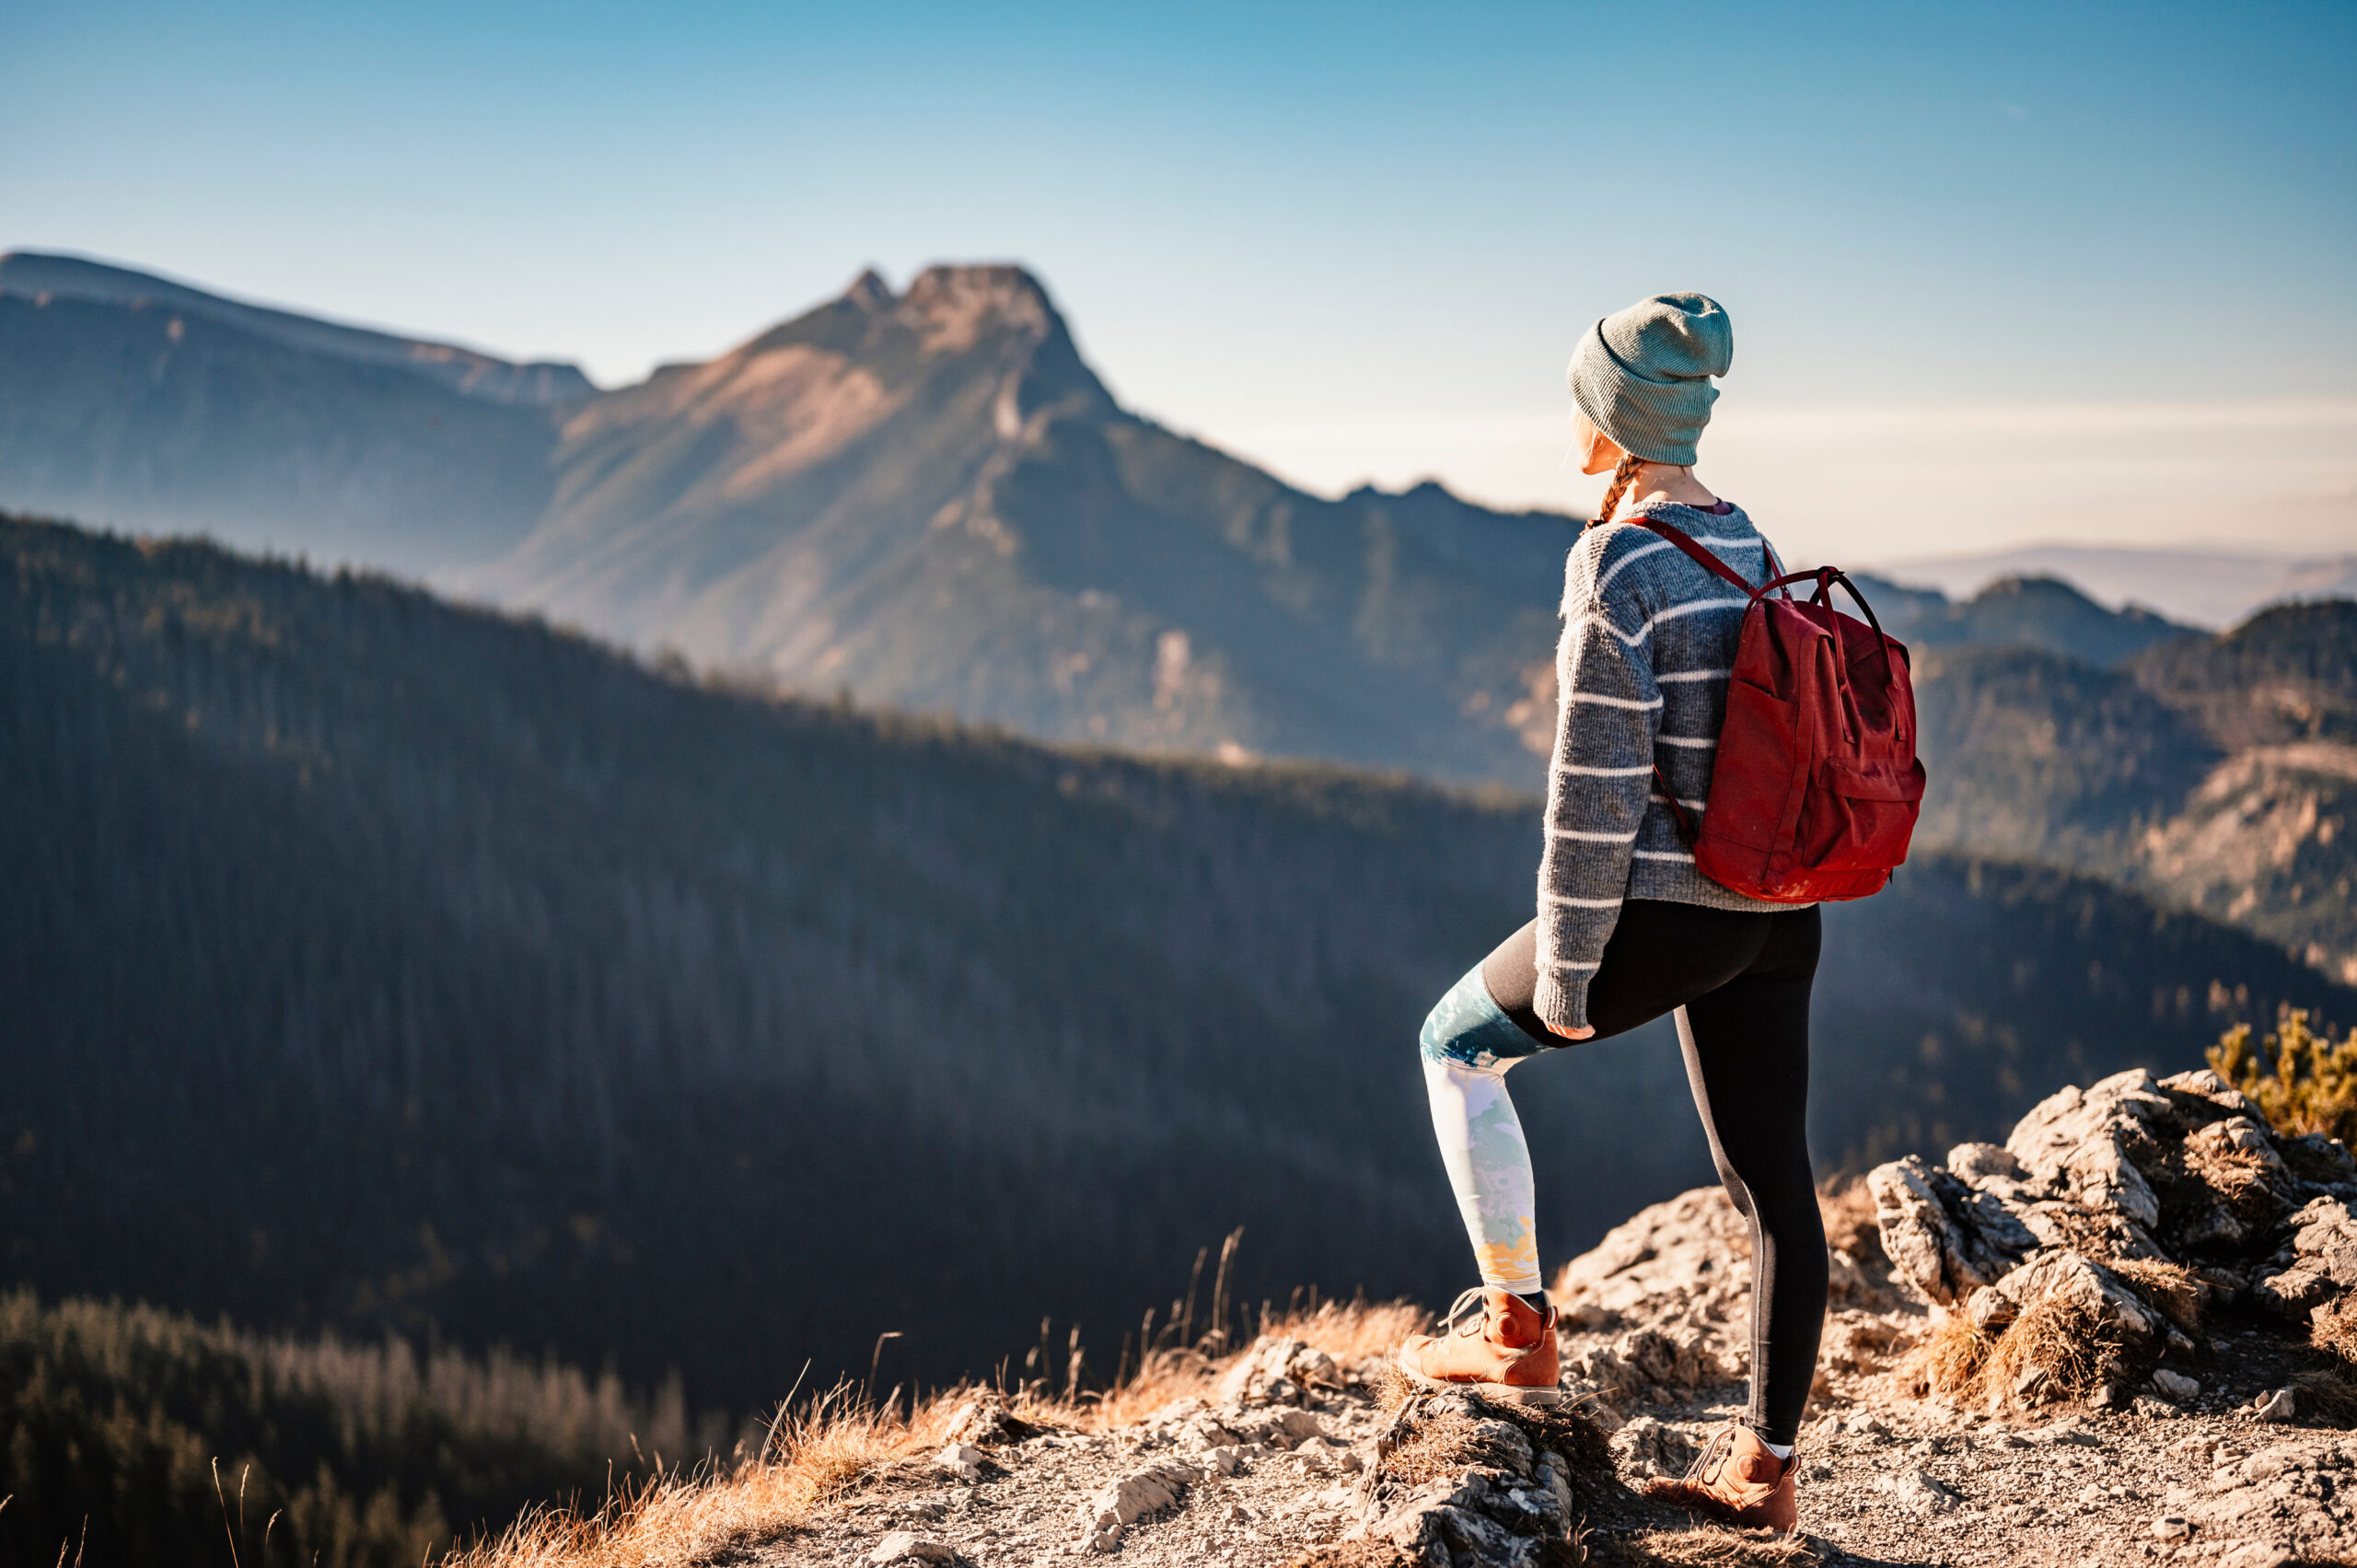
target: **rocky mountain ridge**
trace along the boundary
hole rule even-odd
[[[90,302],[196,316],[228,324],[301,351],[357,364],[398,367],[476,400],[497,405],[549,406],[591,397],[598,390],[576,365],[566,362],[514,362],[474,349],[349,325],[229,298],[146,273],[68,255],[18,250],[0,253],[0,294],[30,299],[38,308],[58,300]]]

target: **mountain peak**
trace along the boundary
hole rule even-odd
[[[938,332],[970,338],[991,327],[1008,328],[1045,337],[1063,331],[1063,324],[1042,285],[1027,269],[1013,263],[937,263],[923,270],[911,283],[901,303]]]
[[[872,266],[864,270],[848,287],[842,296],[843,301],[871,312],[889,308],[896,299],[888,281]]]

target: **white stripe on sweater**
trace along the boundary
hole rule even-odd
[[[1604,589],[1622,569],[1632,562],[1659,552],[1677,548],[1673,542],[1657,537],[1651,542],[1634,548],[1622,557],[1597,580],[1595,590],[1599,597]],[[1735,546],[1765,548],[1764,538],[1756,537],[1748,539],[1707,535],[1689,535],[1698,543],[1707,546]]]
[[[1614,843],[1632,842],[1637,835],[1635,831],[1625,833],[1615,833],[1568,829],[1550,828],[1548,831],[1550,837],[1585,842]]]
[[[1624,633],[1607,618],[1600,615],[1583,617],[1577,624],[1594,623],[1603,626],[1628,646],[1633,648],[1648,637],[1655,626],[1663,622],[1713,610],[1727,609],[1748,609],[1749,600],[1729,598],[1690,600],[1659,611],[1647,619],[1635,633]]]
[[[1564,764],[1554,770],[1561,773],[1585,776],[1613,777],[1645,776],[1653,771],[1650,764],[1629,767],[1598,767]]]
[[[1567,700],[1575,703],[1629,710],[1646,711],[1662,707],[1662,699],[1642,700],[1621,698],[1578,691],[1573,691]]]
[[[1692,862],[1695,857],[1690,854],[1679,852],[1669,852],[1637,850],[1632,852],[1632,857],[1643,859]]]
[[[1585,908],[1607,909],[1619,907],[1624,900],[1620,897],[1602,899],[1586,899],[1551,893],[1542,894],[1542,903],[1553,904]]]
[[[1733,673],[1730,669],[1720,668],[1683,672],[1657,673],[1655,679],[1657,684],[1701,681],[1728,677]]]
[[[1681,738],[1677,737],[1656,737],[1656,743],[1665,746],[1702,749],[1714,749],[1719,742],[1714,738]]]

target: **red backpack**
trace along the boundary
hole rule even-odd
[[[1699,830],[1655,766],[1655,777],[1702,874],[1737,892],[1767,902],[1801,903],[1861,898],[1880,890],[1905,858],[1923,793],[1926,773],[1915,754],[1915,711],[1905,645],[1882,632],[1871,608],[1844,573],[1831,567],[1779,575],[1757,589],[1704,547],[1668,523],[1640,513],[1626,519],[1655,532],[1748,597],[1707,801]],[[1829,591],[1839,582],[1867,617],[1865,624],[1833,609]],[[1817,592],[1806,602],[1792,598],[1787,584],[1814,580]]]

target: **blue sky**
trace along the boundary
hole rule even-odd
[[[0,0],[0,245],[66,250],[145,266],[238,294],[529,354],[577,358],[604,384],[723,348],[835,291],[871,261],[898,283],[932,259],[1017,258],[1042,273],[1097,366],[1131,405],[1325,488],[1431,472],[1487,498],[1584,505],[1594,487],[1562,467],[1562,363],[1586,320],[1658,288],[1702,287],[1728,306],[1738,349],[1702,476],[1834,546],[1923,554],[1977,521],[1986,538],[2194,539],[2262,473],[2302,549],[2357,546],[2357,6],[737,6],[162,5]],[[1896,543],[1874,531],[1896,485],[1938,515]]]

